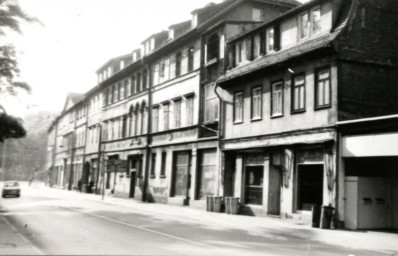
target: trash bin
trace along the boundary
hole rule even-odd
[[[239,197],[231,197],[230,200],[230,213],[233,214],[238,214],[239,212],[240,205],[239,202]]]
[[[320,227],[321,211],[321,207],[317,205],[313,205],[312,208],[312,227],[318,228]]]
[[[334,213],[334,208],[330,206],[323,206],[322,208],[321,219],[321,223],[320,227],[323,229],[330,229],[331,227],[333,217]]]
[[[213,199],[213,211],[216,212],[221,212],[222,201],[222,197],[220,196],[215,196]]]
[[[207,196],[206,199],[206,207],[207,205],[206,209],[207,211],[212,212],[214,211],[214,207],[213,203],[214,199],[213,201],[214,197],[212,196]]]
[[[226,214],[230,214],[231,213],[230,208],[231,210],[231,197],[225,197],[224,200],[225,208],[225,212]]]

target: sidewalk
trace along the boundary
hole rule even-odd
[[[192,208],[162,204],[147,203],[130,199],[124,199],[106,196],[103,202],[101,195],[85,194],[76,192],[43,187],[39,188],[48,195],[60,195],[71,198],[90,200],[99,202],[131,208],[150,215],[168,215],[168,216],[194,220],[204,223],[227,226],[246,231],[260,235],[270,234],[287,236],[299,238],[309,241],[318,241],[323,243],[347,247],[355,249],[363,249],[383,253],[387,255],[398,255],[398,233],[394,233],[371,231],[328,230],[316,228],[312,228],[306,225],[299,225],[292,220],[284,220],[268,217],[257,217],[238,215],[228,215],[224,213],[220,213],[208,212]]]

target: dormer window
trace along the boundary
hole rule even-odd
[[[174,29],[169,29],[169,39],[174,39]]]
[[[125,64],[123,59],[121,62],[120,60],[120,69],[123,69]]]
[[[252,20],[255,21],[260,22],[258,21],[263,21],[263,13],[262,9],[257,8],[253,8],[252,13]]]
[[[132,59],[133,57],[133,61],[134,63],[137,59],[137,52],[133,52],[133,56]]]
[[[303,39],[318,33],[322,30],[321,21],[321,8],[318,6],[309,11],[305,13],[302,13],[299,17],[299,39]]]
[[[319,8],[312,10],[311,16],[312,24],[312,33],[315,34],[321,31],[321,9]]]
[[[267,53],[275,50],[275,31],[274,27],[271,27],[267,29],[266,36],[266,49]]]
[[[308,13],[304,13],[299,16],[299,30],[300,34],[299,38],[301,39],[305,38],[309,36],[309,27],[310,29],[309,15]]]
[[[198,16],[196,13],[192,15],[192,20],[191,25],[192,23],[192,28],[196,27],[198,24]]]
[[[110,67],[108,67],[108,76],[109,78],[112,74],[112,68]]]

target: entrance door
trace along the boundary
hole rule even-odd
[[[264,170],[263,166],[246,166],[245,171],[245,204],[263,205],[263,178]]]
[[[134,198],[135,194],[135,189],[137,182],[137,178],[138,174],[136,173],[140,172],[141,164],[140,159],[139,157],[135,157],[130,159],[129,169],[130,177],[130,183],[129,198]]]
[[[186,204],[188,204],[189,196],[189,190],[190,186],[189,182],[190,178],[190,152],[188,151],[186,152],[176,152],[174,155],[174,159],[173,178],[172,195],[175,196],[182,196],[187,198]]]
[[[280,207],[281,187],[281,174],[280,169],[274,166],[270,166],[269,173],[269,183],[268,204],[268,214],[273,215],[280,215]]]
[[[324,169],[323,165],[298,165],[298,188],[297,195],[298,199],[297,210],[311,210],[312,205],[317,205],[321,206],[323,202],[323,175]]]

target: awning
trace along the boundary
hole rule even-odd
[[[375,134],[361,135],[349,136],[343,137],[342,142],[342,157],[370,157],[393,156],[398,156],[398,133],[385,133],[383,134]]]

